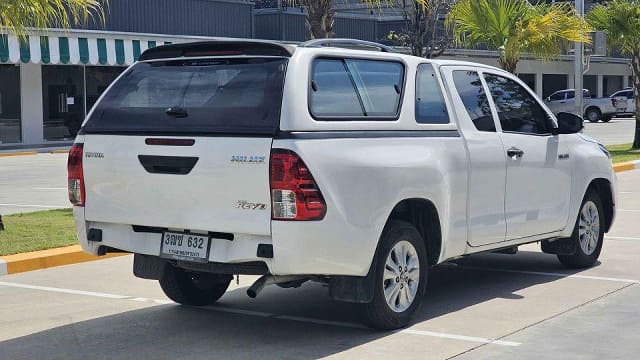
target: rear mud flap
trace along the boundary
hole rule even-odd
[[[163,275],[167,262],[159,257],[139,254],[134,254],[134,259],[133,272],[136,277],[146,279],[155,280],[159,280]]]

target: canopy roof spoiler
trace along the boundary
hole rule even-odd
[[[250,40],[246,41],[240,40],[223,40],[217,41],[207,41],[166,45],[153,48],[147,50],[140,56],[139,61],[159,59],[187,57],[218,56],[237,55],[272,56],[291,57],[295,49],[295,46],[275,42]]]

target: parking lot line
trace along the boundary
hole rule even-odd
[[[75,295],[140,302],[144,302],[152,304],[174,304],[172,301],[114,294],[87,291],[54,287],[42,286],[0,281],[0,286],[52,292]],[[211,306],[204,308],[212,311],[275,319],[302,322],[315,324],[367,330],[370,330],[362,325],[358,324],[334,321],[295,316],[281,315],[271,313],[232,308],[220,306]],[[479,337],[427,331],[410,329],[397,330],[397,333],[439,338],[469,342],[484,344],[491,344],[503,346],[519,346],[521,343],[509,341],[497,340]]]
[[[544,276],[566,278],[573,278],[593,280],[607,281],[634,284],[640,284],[640,280],[606,277],[595,276],[575,274],[544,272],[530,271],[507,269],[501,269],[480,267],[466,266],[458,266],[461,268],[467,270],[474,270],[483,271],[498,272],[515,273],[531,275]]]
[[[8,204],[0,203],[0,206],[15,207],[22,207],[41,208],[51,208],[49,209],[63,208],[60,206],[55,206],[37,205],[17,204]]]
[[[620,240],[640,240],[640,237],[628,237],[610,236],[605,236],[605,239]]]

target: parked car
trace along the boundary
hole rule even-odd
[[[406,326],[423,298],[430,268],[448,260],[483,252],[516,249],[518,245],[540,242],[544,252],[556,254],[561,263],[573,269],[594,265],[615,215],[615,178],[608,153],[602,145],[581,134],[583,119],[570,113],[553,114],[518,77],[496,68],[475,63],[428,59],[395,53],[383,45],[351,40],[321,39],[295,46],[263,41],[214,41],[163,46],[148,50],[112,84],[88,115],[70,152],[68,168],[69,193],[81,245],[88,253],[134,252],[134,275],[157,280],[168,297],[179,303],[198,306],[213,304],[224,294],[234,274],[262,275],[246,292],[254,298],[267,284],[296,288],[308,280],[326,284],[332,299],[356,303],[364,322],[375,328],[390,329]],[[353,43],[369,51],[343,48]]]
[[[597,122],[600,120],[606,122],[610,121],[613,116],[627,112],[627,99],[623,97],[599,98],[592,98],[588,89],[583,89],[583,96],[584,118],[592,122]],[[575,113],[575,89],[568,89],[555,92],[545,99],[545,102],[552,111],[556,114],[562,112],[570,112]]]
[[[632,88],[626,88],[616,92],[609,97],[614,98],[618,98],[623,97],[628,100],[626,100],[626,104],[627,104],[625,112],[617,115],[620,116],[635,116],[635,100]]]

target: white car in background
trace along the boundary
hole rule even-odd
[[[475,63],[428,59],[395,53],[383,45],[353,40],[321,39],[295,46],[268,41],[216,41],[156,47],[147,51],[113,83],[90,112],[69,154],[68,183],[79,240],[84,250],[97,255],[121,251],[134,253],[134,275],[158,281],[168,297],[179,303],[198,306],[214,304],[225,292],[234,274],[262,275],[246,292],[253,298],[269,283],[291,288],[310,280],[326,284],[332,299],[355,303],[365,323],[379,329],[406,327],[423,298],[431,266],[476,253],[517,249],[518,245],[540,242],[544,252],[556,254],[561,263],[574,269],[594,265],[615,215],[615,178],[606,148],[580,133],[583,118],[566,112],[555,116],[519,78],[500,69]],[[91,274],[97,282],[110,280],[100,274]],[[371,51],[346,49],[350,44]]]
[[[623,97],[627,99],[627,106],[625,112],[622,114],[618,114],[621,115],[634,116],[635,114],[635,102],[634,93],[632,88],[626,88],[624,89],[616,92],[609,97],[614,98],[618,98]]]
[[[587,120],[591,122],[597,122],[600,120],[606,122],[610,121],[612,117],[627,111],[627,99],[623,96],[604,98],[592,98],[589,90],[583,88],[583,113],[579,114]],[[563,112],[575,113],[575,89],[567,89],[555,92],[545,99],[547,106],[556,114]]]

